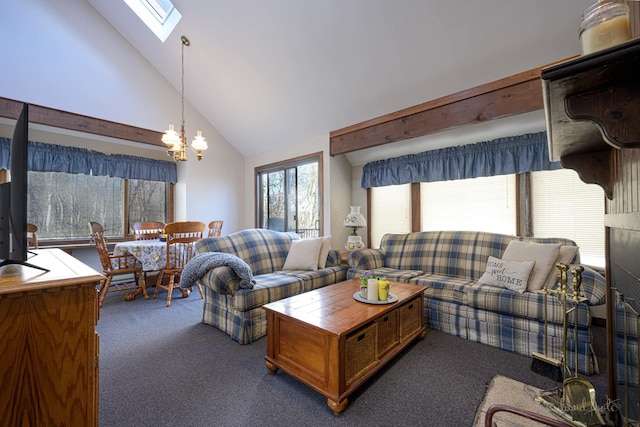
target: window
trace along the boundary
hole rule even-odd
[[[167,223],[167,205],[167,190],[168,184],[163,182],[143,180],[131,179],[127,181],[128,195],[128,224],[138,221],[158,221]]]
[[[322,153],[317,153],[310,155],[256,168],[257,221],[257,227],[281,231],[292,231],[298,233],[302,238],[317,237],[322,234],[322,172]]]
[[[411,231],[411,184],[405,184],[380,187],[372,187],[370,191],[371,197],[371,205],[376,207],[370,216],[370,231],[371,241],[369,246],[373,248],[378,248],[383,235],[387,233],[407,233]]]
[[[501,175],[503,176],[486,177],[461,180],[421,183],[421,230],[467,230],[484,231],[508,234],[516,234],[516,218],[515,175]]]
[[[101,223],[109,237],[124,238],[130,233],[125,231],[131,222],[141,220],[154,220],[169,222],[167,213],[170,199],[169,195],[170,183],[140,180],[129,180],[104,176],[96,176],[55,172],[28,172],[29,182],[28,215],[29,221],[38,225],[38,239],[70,242],[87,243],[89,235],[88,221],[93,221]],[[125,194],[129,195],[125,204]]]
[[[531,172],[531,184],[532,192],[531,196],[533,233],[535,237],[564,237],[574,240],[580,248],[581,263],[598,267],[604,267],[605,263],[604,242],[604,192],[600,187],[594,184],[587,184],[580,180],[576,172],[568,168],[554,171],[536,172]]]
[[[169,0],[124,0],[125,2],[151,31],[164,43],[168,36],[173,30],[181,19],[181,15],[179,12]]]
[[[564,237],[575,241],[580,248],[581,262],[587,265],[603,268],[605,263],[604,244],[604,191],[596,185],[582,182],[575,171],[568,169],[530,173],[530,194],[521,194],[520,197],[530,200],[531,222],[530,232],[533,237]],[[525,224],[526,212],[520,212],[516,203],[515,174],[491,177],[426,183],[420,183],[421,230],[474,230],[516,235],[517,218]],[[411,199],[408,185],[371,188],[371,247],[376,247],[385,232],[411,232]]]

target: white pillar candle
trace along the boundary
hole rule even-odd
[[[378,281],[379,280],[370,278],[368,279],[367,288],[367,300],[374,301],[378,301]]]

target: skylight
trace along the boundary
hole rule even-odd
[[[181,15],[171,2],[170,0],[123,0],[159,39],[164,42],[180,20]]]

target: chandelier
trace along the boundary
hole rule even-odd
[[[176,161],[187,161],[185,129],[184,108],[184,46],[190,46],[190,40],[185,36],[181,36],[182,48],[181,97],[181,125],[179,134],[175,131],[173,123],[169,125],[169,129],[165,131],[162,137],[162,142],[168,146],[167,154]],[[202,159],[202,152],[208,148],[207,142],[200,131],[198,131],[191,144],[190,147],[194,152],[198,160]]]

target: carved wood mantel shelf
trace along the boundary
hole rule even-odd
[[[575,170],[584,182],[597,184],[602,187],[608,199],[613,199],[614,172],[614,150],[625,148],[640,148],[640,123],[637,119],[640,114],[640,39],[635,39],[608,49],[561,63],[542,70],[543,92],[551,161],[560,161],[564,167]]]

